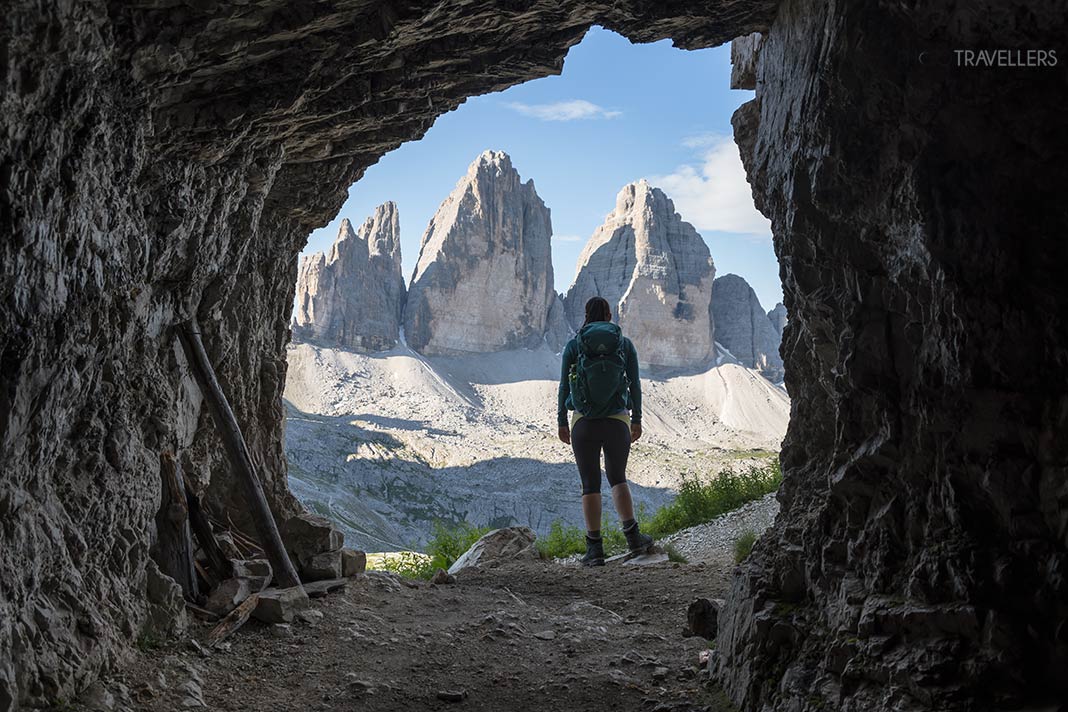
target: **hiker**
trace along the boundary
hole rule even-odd
[[[631,444],[641,437],[641,392],[637,354],[633,343],[623,335],[619,326],[611,322],[610,304],[602,297],[593,297],[585,304],[585,324],[564,348],[558,398],[559,439],[572,446],[582,485],[582,506],[586,527],[586,553],[580,561],[585,566],[602,566],[606,563],[600,529],[602,509],[600,458],[603,450],[606,476],[612,488],[612,498],[631,553],[644,553],[653,545],[653,538],[639,531],[625,472]],[[574,411],[568,423],[568,410]]]

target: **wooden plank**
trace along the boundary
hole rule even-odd
[[[162,489],[160,509],[156,517],[158,539],[156,550],[156,559],[161,571],[179,584],[186,600],[195,601],[200,596],[193,556],[194,552],[182,475],[177,460],[171,451],[163,451],[160,456],[160,469]]]
[[[284,588],[301,586],[300,580],[284,546],[275,521],[269,507],[248,448],[232,410],[218,382],[202,341],[199,329],[190,321],[178,326],[178,333],[186,355],[204,398],[213,417],[238,479],[243,485],[250,512],[265,553],[272,566],[277,586]]]
[[[208,646],[213,646],[223,641],[242,626],[248,620],[258,603],[259,594],[252,594],[232,611],[216,626],[210,631],[205,641]]]
[[[186,498],[190,524],[203,551],[208,561],[209,573],[201,571],[202,575],[211,588],[220,581],[233,577],[233,563],[222,549],[215,537],[211,524],[200,499],[194,492],[192,483],[186,476],[183,481],[184,494]]]

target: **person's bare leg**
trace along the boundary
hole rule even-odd
[[[586,494],[582,496],[582,507],[587,531],[592,532],[599,531],[601,527],[602,507],[602,495],[598,493]]]
[[[634,512],[631,494],[629,488],[628,483],[625,481],[612,487],[612,498],[620,522],[626,522],[634,519]]]

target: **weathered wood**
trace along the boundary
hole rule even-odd
[[[224,640],[243,625],[248,620],[258,603],[259,594],[252,594],[232,611],[216,626],[210,631],[205,640],[208,646],[216,645]]]
[[[162,489],[161,504],[156,520],[158,538],[155,557],[161,571],[179,584],[186,599],[195,601],[200,595],[194,563],[194,553],[186,500],[180,467],[174,455],[167,450],[160,454],[160,468]]]
[[[209,591],[217,585],[219,581],[209,570],[198,561],[194,561],[194,565],[196,570],[204,584],[204,589]]]
[[[187,609],[196,615],[207,620],[209,622],[215,622],[221,619],[219,615],[204,608],[187,601],[185,605]]]
[[[232,465],[244,488],[249,510],[265,553],[272,566],[277,584],[281,587],[295,587],[301,585],[298,575],[285,549],[275,521],[267,503],[260,480],[238,423],[218,382],[200,336],[199,329],[190,321],[179,326],[178,331],[187,358],[224,443]]]
[[[208,561],[208,572],[200,571],[210,589],[219,582],[233,576],[233,566],[231,561],[222,549],[215,537],[211,524],[200,499],[193,490],[193,484],[186,476],[183,481],[183,487],[189,514],[189,520],[198,542]]]

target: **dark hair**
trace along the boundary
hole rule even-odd
[[[609,302],[602,297],[596,296],[589,299],[585,306],[585,320],[584,327],[593,322],[605,322],[611,320],[611,312]]]

